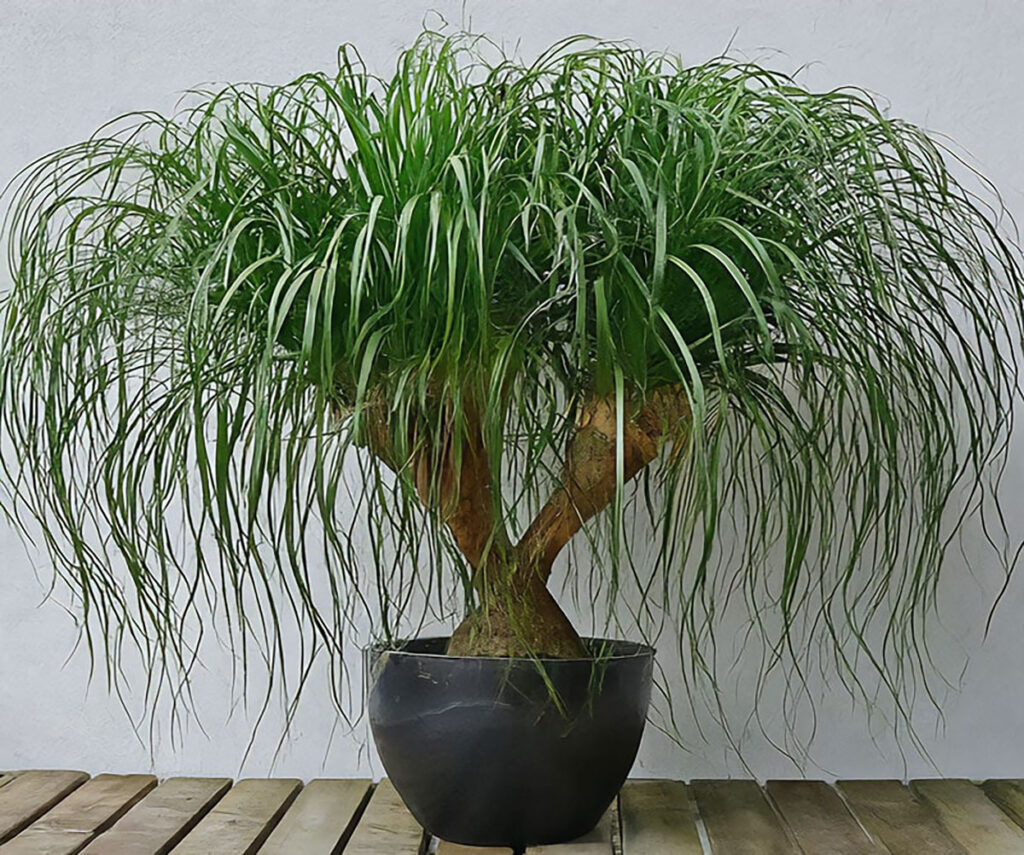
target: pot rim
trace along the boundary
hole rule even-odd
[[[458,656],[451,656],[445,653],[437,653],[406,650],[399,646],[417,642],[439,642],[448,640],[451,636],[426,636],[407,639],[400,639],[393,642],[382,641],[369,644],[365,649],[368,653],[379,655],[386,653],[390,656],[404,656],[451,661],[481,661],[541,663],[588,663],[624,660],[655,656],[657,651],[652,645],[621,639],[590,637],[585,636],[580,639],[590,647],[595,643],[626,646],[633,648],[628,652],[617,652],[610,655],[569,658],[545,657]]]

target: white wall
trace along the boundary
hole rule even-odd
[[[801,79],[814,89],[853,82],[890,97],[893,112],[958,140],[1000,188],[1011,211],[1024,220],[1024,103],[1019,82],[1024,74],[1024,5],[1017,0],[792,0],[758,3],[747,0],[503,0],[499,2],[428,0],[283,0],[245,3],[238,0],[89,0],[0,0],[0,182],[37,155],[82,138],[108,118],[135,108],[171,109],[179,92],[195,83],[244,79],[283,81],[307,69],[332,66],[338,42],[355,42],[372,68],[385,72],[399,49],[410,42],[432,10],[533,53],[555,39],[580,31],[680,53],[694,63],[731,48],[790,71],[809,63]],[[379,771],[362,729],[349,733],[337,723],[321,682],[309,690],[290,738],[273,763],[283,716],[272,706],[241,769],[256,712],[231,708],[229,656],[208,654],[195,688],[205,733],[194,722],[173,742],[166,732],[134,734],[118,701],[107,694],[101,674],[90,685],[87,657],[71,653],[76,631],[58,601],[44,602],[46,569],[38,582],[26,551],[0,519],[0,768],[57,766],[160,773],[344,775]],[[1024,772],[1024,668],[1019,629],[1024,600],[1024,575],[1009,589],[986,644],[980,643],[988,598],[1001,582],[994,568],[982,566],[973,577],[954,568],[941,601],[947,632],[939,658],[969,652],[972,661],[960,687],[943,700],[944,721],[922,704],[917,727],[939,771],[955,777],[1021,776]],[[845,777],[923,775],[936,771],[915,752],[902,756],[882,722],[868,720],[844,695],[820,686],[819,733],[807,774]],[[702,740],[693,732],[684,751],[649,731],[635,774],[692,778],[742,773],[742,765],[714,729]],[[794,775],[795,767],[754,732],[742,740],[743,757],[758,777]],[[1024,444],[1017,441],[1006,477],[1007,507],[1013,513],[1024,499]],[[725,684],[727,708],[741,715],[749,705],[749,681],[739,676]]]

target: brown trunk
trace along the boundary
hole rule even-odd
[[[558,553],[587,521],[613,502],[617,487],[617,415],[614,399],[600,398],[589,402],[581,410],[576,431],[569,444],[562,481],[529,527],[516,549],[525,561],[540,568],[545,580]],[[677,454],[689,428],[691,414],[688,399],[680,389],[670,388],[656,391],[644,405],[626,414],[622,427],[622,482],[629,482],[657,457],[667,439],[677,443]]]
[[[617,417],[614,399],[592,399],[581,409],[576,432],[568,447],[562,481],[517,545],[512,545],[496,507],[487,455],[479,428],[468,430],[457,452],[447,442],[444,448],[419,450],[411,462],[421,500],[427,507],[437,509],[473,570],[473,583],[481,602],[454,631],[448,650],[451,655],[510,657],[530,656],[570,658],[586,656],[582,641],[546,586],[555,557],[582,525],[614,500],[617,484]],[[685,435],[690,415],[687,397],[676,388],[658,391],[641,406],[627,410],[623,417],[622,478],[628,482],[657,456],[666,437],[677,441]],[[385,421],[371,418],[367,443],[391,467],[391,443]]]
[[[585,651],[579,636],[546,587],[547,569],[521,561],[518,551],[512,547],[502,521],[496,518],[490,471],[482,439],[477,433],[464,440],[461,447],[461,461],[457,467],[452,463],[450,450],[446,450],[444,466],[447,470],[441,482],[440,496],[430,497],[428,461],[421,459],[417,471],[420,493],[425,505],[438,500],[447,525],[460,549],[473,569],[473,584],[479,596],[478,608],[470,612],[454,632],[448,648],[449,655],[511,657],[536,656],[571,658],[585,656]]]
[[[479,573],[475,584],[480,594],[479,606],[467,615],[452,634],[448,649],[449,655],[464,656],[577,658],[587,655],[579,636],[538,573],[517,567],[498,570],[500,576],[488,578],[485,583]]]

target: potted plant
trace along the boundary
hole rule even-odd
[[[187,674],[195,661],[201,614],[222,613],[243,656],[256,643],[272,676],[285,660],[282,630],[290,624],[340,658],[347,624],[370,615],[383,642],[370,654],[370,716],[389,775],[427,829],[463,843],[526,845],[576,836],[596,821],[629,770],[648,709],[653,650],[644,644],[580,638],[548,586],[557,557],[573,538],[583,550],[569,569],[612,595],[628,587],[640,614],[665,606],[701,673],[723,593],[714,576],[727,571],[732,592],[758,586],[775,622],[757,621],[776,657],[800,657],[797,623],[808,610],[825,637],[866,652],[893,693],[900,682],[890,656],[914,652],[952,530],[991,500],[1018,389],[1022,278],[1018,249],[999,232],[997,212],[955,178],[942,146],[856,89],[815,94],[760,66],[721,59],[696,66],[628,47],[571,39],[528,64],[503,56],[484,39],[424,34],[384,80],[369,75],[346,47],[336,74],[310,73],[285,86],[235,86],[195,95],[178,114],[130,116],[28,167],[14,187],[7,224],[13,287],[4,299],[0,374],[9,515],[44,542],[56,570],[77,594],[88,638],[112,662],[133,642],[158,674]],[[448,614],[462,591],[466,614],[449,639],[399,640],[397,627],[417,602]],[[643,543],[627,535],[628,503],[640,496],[649,514]],[[345,466],[359,471],[346,493]]]

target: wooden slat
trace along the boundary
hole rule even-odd
[[[251,855],[261,846],[301,789],[301,781],[294,779],[247,779],[239,782],[217,803],[173,851],[177,855]]]
[[[613,820],[613,813],[615,808],[614,802],[595,827],[587,834],[573,841],[561,844],[535,846],[526,848],[525,855],[612,855],[613,850],[611,841]]]
[[[891,780],[838,781],[837,786],[857,818],[872,835],[890,850],[891,855],[965,855],[965,850],[945,829],[934,810],[900,782]]]
[[[0,842],[7,840],[27,826],[89,778],[85,772],[61,770],[40,770],[17,773],[0,791]]]
[[[748,780],[728,781],[696,781],[691,786],[706,828],[712,851],[716,855],[790,855],[800,852],[756,782]]]
[[[780,780],[767,782],[766,790],[794,836],[804,851],[818,855],[878,855],[887,851],[870,838],[850,812],[840,796],[833,788],[821,781]]]
[[[446,841],[440,841],[437,850],[437,855],[513,855],[513,850],[510,848],[494,847],[484,847],[466,846]]]
[[[427,840],[389,782],[384,780],[369,799],[370,785],[366,780],[316,780],[298,795],[302,784],[294,780],[245,780],[232,790],[228,779],[175,778],[154,789],[155,777],[143,775],[100,775],[90,781],[85,773],[69,771],[0,772],[0,842],[0,855],[168,855],[237,855],[301,853],[333,855],[422,855]],[[701,851],[694,800],[699,806],[713,855],[770,855],[803,852],[819,855],[860,855],[1006,855],[1024,852],[1024,779],[990,780],[979,786],[965,780],[914,780],[909,788],[896,781],[844,781],[836,785],[844,798],[822,781],[771,781],[765,786],[770,799],[752,781],[702,781],[689,786],[677,781],[628,781],[619,796],[619,826],[625,855],[698,855]],[[529,847],[527,855],[612,855],[613,812],[609,810],[596,831],[566,845]],[[511,855],[511,849],[482,849],[440,842],[437,855]]]
[[[665,780],[629,780],[619,794],[619,820],[623,851],[629,855],[699,855],[703,852],[696,824],[696,816],[689,789],[684,782]]]
[[[982,787],[987,796],[1020,826],[1024,828],[1024,780],[1018,779],[993,779],[985,782]]]
[[[403,803],[389,780],[384,778],[376,787],[344,851],[345,855],[419,855],[426,845],[426,835]]]
[[[196,778],[180,777],[165,780],[127,812],[110,830],[93,840],[83,851],[83,855],[165,855],[194,827],[216,801],[230,789],[231,780],[227,778]]]
[[[914,791],[928,801],[937,812],[947,829],[971,855],[1005,855],[1011,853],[1024,852],[1024,831],[989,799],[981,789],[969,781],[961,779],[945,779],[941,780],[921,780],[910,782]]]
[[[371,781],[367,779],[319,779],[311,782],[306,786],[273,831],[260,851],[260,855],[336,855],[348,840],[355,826],[355,820],[369,793]]]
[[[153,775],[123,775],[101,774],[84,783],[0,849],[4,855],[75,855],[94,837],[110,826],[157,784]]]

